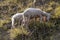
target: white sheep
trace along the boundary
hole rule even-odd
[[[12,26],[14,29],[15,25],[14,23],[16,22],[16,19],[19,23],[19,25],[20,25],[23,19],[23,13],[15,13],[17,14],[13,15],[11,21],[12,19]]]
[[[22,26],[25,26],[25,27],[29,32],[29,28],[27,26],[24,25],[26,25],[25,22],[27,20],[24,20],[25,16],[24,18],[24,13],[23,12],[21,13],[15,13],[17,14],[13,15],[11,21],[12,19],[12,28],[15,28],[15,23],[17,19],[18,23],[21,27],[22,29]]]
[[[38,15],[40,19],[40,23],[42,20],[44,14],[45,17],[46,15],[48,22],[50,18],[50,14],[43,11],[37,8],[28,8],[23,12],[24,14],[24,18],[23,18],[25,21],[25,25],[24,23],[25,26],[28,30],[29,31],[28,25],[31,17],[36,17]]]
[[[34,17],[38,15],[40,17],[40,21],[42,21],[42,16],[43,18],[42,14],[43,15],[47,16],[47,20],[49,20],[50,16],[51,15],[37,8],[29,8],[27,9],[22,13],[24,13],[24,17],[27,17],[28,20],[30,20],[30,17]]]

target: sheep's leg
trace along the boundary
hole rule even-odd
[[[22,25],[23,19],[23,17],[20,21],[20,27]]]
[[[34,17],[34,23],[35,21],[35,15]]]
[[[35,21],[36,14],[34,17],[34,24],[35,26],[35,22],[36,20]]]
[[[23,19],[21,25],[24,26],[25,24],[25,17],[23,15]]]
[[[48,16],[47,16],[47,20],[48,22],[50,17]]]
[[[15,28],[14,23],[14,18],[12,18],[12,28]]]
[[[27,27],[30,20],[30,17],[26,17],[26,20],[25,23]]]
[[[30,15],[27,19],[28,22],[27,23],[31,22],[30,21]]]
[[[40,15],[40,22],[42,22],[42,15]]]
[[[29,31],[29,27],[28,27],[30,19],[30,15],[27,19],[26,17],[26,24],[25,25],[27,30]]]
[[[18,24],[20,27],[21,23],[21,19],[19,19]]]
[[[25,22],[24,24],[24,19],[23,19],[21,25],[24,26]]]
[[[46,22],[46,16],[43,16],[43,21]]]

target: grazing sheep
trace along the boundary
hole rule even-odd
[[[50,14],[47,13],[37,8],[30,8],[26,9],[23,13],[24,13],[24,17],[26,17],[29,21],[31,17],[34,17],[38,15],[40,17],[40,21],[42,21],[42,17],[44,16],[41,15],[45,15],[47,18],[48,21],[50,17]]]
[[[29,32],[29,30],[28,25],[31,17],[34,17],[39,16],[40,20],[40,23],[42,21],[43,17],[43,15],[46,16],[46,20],[49,21],[51,15],[49,14],[51,13],[47,13],[37,8],[30,8],[26,9],[23,13],[24,13],[24,18],[23,18],[25,21],[25,25]]]
[[[15,13],[17,14],[13,15],[11,21],[12,19],[12,26],[14,29],[15,25],[14,23],[17,21],[18,21],[18,24],[21,25],[23,18],[23,13]]]
[[[24,20],[25,16],[24,18],[24,13],[15,13],[17,14],[13,15],[11,21],[12,19],[12,28],[15,28],[15,22],[18,21],[18,23],[21,27],[24,26],[25,26],[25,27],[29,32],[29,28],[26,26],[24,25],[26,25],[25,22],[27,20]]]

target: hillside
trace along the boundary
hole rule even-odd
[[[59,40],[60,39],[60,0],[37,0],[35,4],[33,4],[33,0],[0,0],[0,40]],[[23,27],[23,30],[21,28],[20,26],[15,28],[15,29],[11,29],[11,17],[12,17],[12,15],[16,14],[17,12],[23,12],[27,8],[29,8],[29,7],[38,8],[40,9],[47,12],[47,13],[51,13],[52,16],[51,17],[50,19],[49,22],[42,22],[41,24],[40,22],[37,21],[34,22],[34,20],[32,20],[32,22],[30,22],[29,28],[32,34],[29,36],[29,33],[27,29]],[[35,30],[34,32],[33,30]],[[35,26],[36,26],[36,27]],[[23,31],[23,32],[22,31]],[[32,32],[33,31],[33,32]]]

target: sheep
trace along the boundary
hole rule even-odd
[[[24,14],[24,18],[23,18],[25,21],[25,25],[28,30],[29,30],[28,26],[30,18],[33,17],[37,16],[38,15],[40,19],[40,23],[42,21],[43,17],[43,15],[47,17],[47,21],[49,21],[51,15],[49,14],[51,13],[46,13],[46,12],[41,10],[37,8],[28,8],[23,12]],[[29,33],[29,35],[30,35],[30,34]]]
[[[23,18],[23,13],[15,13],[17,14],[13,15],[11,20],[12,22],[12,26],[14,29],[15,25],[14,24],[16,20],[20,23],[18,24],[21,25]]]
[[[43,18],[42,14],[43,15],[47,16],[47,20],[49,20],[50,16],[51,15],[37,8],[29,8],[24,11],[24,16],[27,17],[28,20],[30,20],[30,17],[34,17],[38,15],[40,17],[40,21],[42,21],[42,16]]]
[[[22,26],[23,27],[25,27],[29,32],[29,28],[26,26],[24,25],[26,25],[25,22],[24,17],[25,19],[23,11],[22,13],[15,13],[17,14],[13,15],[11,21],[12,19],[12,27],[10,28],[15,28],[15,24],[13,24],[17,21],[14,20],[17,20],[19,25],[20,25],[23,30]]]

